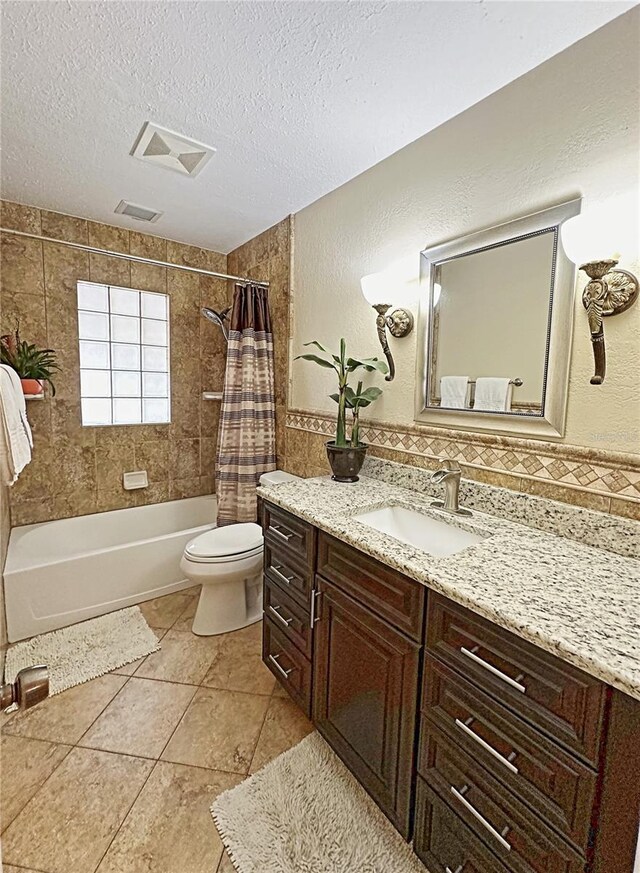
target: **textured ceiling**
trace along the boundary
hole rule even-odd
[[[2,2],[2,191],[5,198],[138,229],[145,225],[112,212],[122,198],[165,212],[152,232],[226,252],[343,183],[632,7],[632,2],[345,2],[142,2],[28,2]],[[196,179],[137,161],[129,153],[144,121],[149,120],[213,146],[218,151]]]

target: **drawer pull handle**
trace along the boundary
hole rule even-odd
[[[312,630],[315,624],[319,620],[319,616],[317,612],[317,604],[319,599],[321,595],[321,592],[317,590],[313,590],[311,593],[310,610],[310,626]]]
[[[287,585],[294,581],[295,576],[287,576],[282,573],[282,569],[281,565],[271,565],[271,569],[274,574],[279,579]]]
[[[455,723],[458,727],[488,752],[498,760],[512,772],[518,774],[518,768],[507,758],[495,749],[477,734],[466,724],[456,717]]]
[[[507,841],[475,808],[463,795],[464,791],[468,789],[466,785],[460,792],[452,785],[450,789],[454,796],[486,829],[507,851],[511,851],[511,846]]]
[[[481,658],[473,651],[461,646],[460,651],[466,656],[516,689],[522,693],[526,693],[526,687],[519,682],[512,678]]]
[[[283,678],[288,680],[289,675],[292,671],[293,668],[288,669],[284,669],[280,664],[278,660],[281,655],[275,655],[269,654],[268,658],[270,661],[276,668],[283,677]]]
[[[462,864],[457,867],[455,871],[454,871],[448,866],[445,867],[445,873],[462,873],[463,869],[463,865]]]
[[[269,530],[273,531],[275,534],[287,542],[295,535],[293,534],[285,534],[281,529],[279,525],[270,525]]]
[[[289,626],[293,620],[292,618],[286,619],[284,617],[279,611],[280,607],[274,607],[270,604],[268,608],[271,613],[286,627],[290,627]]]

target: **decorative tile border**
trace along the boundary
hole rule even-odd
[[[377,447],[436,458],[445,456],[468,466],[510,474],[524,478],[561,485],[611,497],[618,497],[640,502],[640,456],[622,453],[610,453],[599,450],[546,442],[462,432],[451,430],[368,422],[361,425],[362,439]],[[331,436],[336,422],[332,416],[289,409],[286,419],[287,427]]]

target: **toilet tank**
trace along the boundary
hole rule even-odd
[[[300,477],[278,470],[265,473],[260,476],[259,483],[264,486],[271,485],[277,485],[292,481],[299,481]]]

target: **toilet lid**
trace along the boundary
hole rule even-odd
[[[198,536],[187,544],[185,551],[188,556],[201,560],[221,558],[242,555],[250,552],[254,553],[262,548],[263,542],[262,530],[260,526],[254,523],[241,523],[212,529]]]

